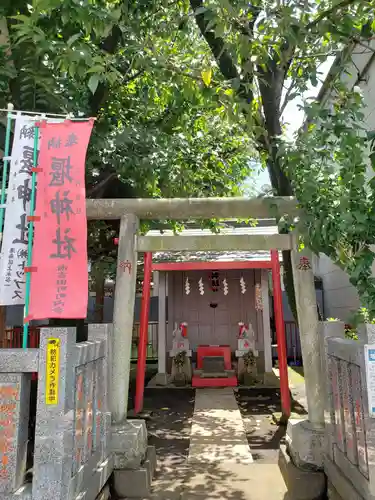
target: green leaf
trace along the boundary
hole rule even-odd
[[[24,23],[29,23],[31,20],[31,18],[32,17],[23,15],[19,14],[21,15],[9,16],[10,19],[12,19],[18,20]]]
[[[201,73],[202,79],[206,86],[209,87],[211,82],[212,76],[212,71],[210,67],[209,69],[203,70]]]
[[[67,44],[69,47],[82,36],[81,33],[76,33],[76,34],[71,36],[67,41]]]
[[[86,73],[86,74],[95,73],[103,73],[105,68],[101,65],[97,64],[99,65],[95,65],[87,70]]]
[[[93,74],[90,78],[88,82],[88,86],[92,94],[93,94],[96,92],[99,82],[99,75],[97,74]]]
[[[195,9],[194,14],[196,16],[202,14],[203,14],[209,10],[205,7],[202,6]]]

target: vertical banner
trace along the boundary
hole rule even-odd
[[[41,145],[39,155],[39,167],[43,170],[38,175],[38,187],[35,214],[37,218],[35,224],[32,265],[29,314],[27,320],[53,318],[85,318],[87,314],[88,289],[87,227],[85,193],[85,158],[94,120],[82,122],[41,123]]]
[[[4,228],[0,261],[0,305],[23,305],[25,301],[25,280],[24,269],[27,258],[28,232],[27,216],[29,212],[31,193],[31,170],[33,166],[34,136],[34,119],[20,115],[16,118],[10,168]]]

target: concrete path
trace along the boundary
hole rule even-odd
[[[194,413],[192,419],[189,452],[187,462],[176,464],[165,464],[162,471],[153,484],[152,500],[290,500],[287,490],[276,461],[272,463],[257,463],[253,458],[246,436],[243,422],[233,389],[196,389]]]
[[[195,406],[193,417],[188,460],[188,464],[201,463],[235,463],[244,465],[254,463],[246,436],[242,418],[232,388],[223,388],[221,389],[196,389]]]

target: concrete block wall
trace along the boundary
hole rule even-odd
[[[327,256],[321,254],[319,258],[314,260],[314,273],[322,279],[323,283],[323,287],[324,313],[325,319],[331,317],[337,318],[346,323],[350,321],[352,315],[360,306],[360,302],[355,288],[350,284],[348,275],[334,264]]]
[[[110,449],[111,427],[111,415],[109,409],[109,387],[111,364],[110,341],[111,325],[90,325],[88,342],[75,344],[76,335],[75,328],[42,328],[40,349],[0,349],[0,499],[8,500],[74,500],[78,498],[94,500],[104,487],[113,469],[113,457]],[[32,483],[24,484],[25,476],[29,421],[30,386],[31,374],[38,372],[38,387],[33,473]]]

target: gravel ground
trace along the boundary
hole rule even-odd
[[[190,440],[191,424],[194,408],[194,401],[195,389],[145,389],[145,402],[144,406],[145,410],[152,410],[151,416],[147,421],[147,427],[149,435],[149,444],[155,446],[157,454],[159,467],[184,464],[188,455]]]
[[[286,426],[279,426],[274,423],[272,417],[273,412],[281,412],[280,394],[277,389],[258,388],[260,389],[239,389],[237,393],[237,400],[243,420],[246,434],[253,458],[255,462],[266,463],[277,463],[280,443],[283,443],[286,430]],[[304,409],[293,401],[292,411],[299,414],[304,414]]]

